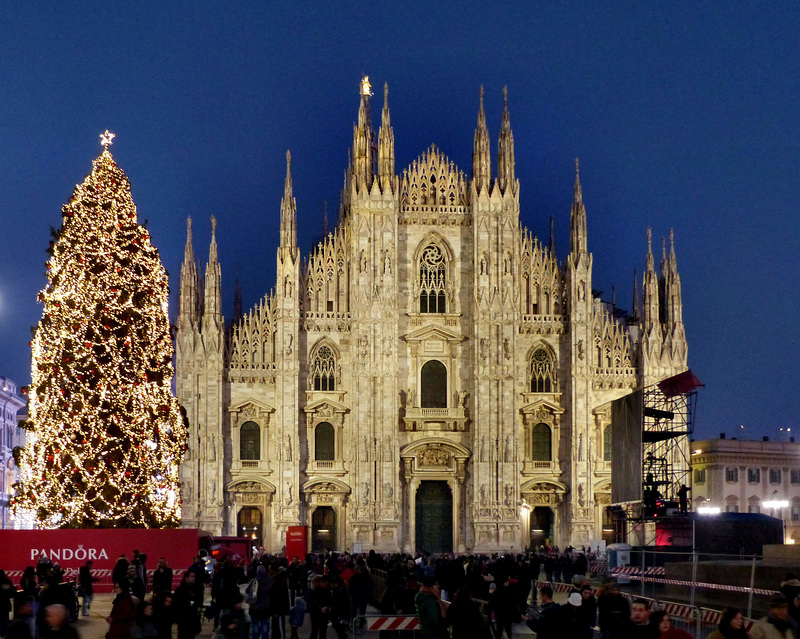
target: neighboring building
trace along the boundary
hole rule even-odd
[[[18,480],[18,471],[13,459],[12,450],[17,446],[24,446],[24,431],[17,427],[17,413],[26,406],[26,401],[17,394],[17,384],[6,377],[0,377],[0,465],[0,518],[0,528],[12,528],[10,501],[14,494],[13,484]]]
[[[765,437],[761,442],[733,438],[728,439],[723,436],[718,439],[692,442],[692,503],[695,510],[701,505],[719,507],[721,511],[763,513],[783,519],[785,523],[786,539],[788,543],[800,542],[800,443],[796,443],[792,437],[789,442],[770,441]],[[765,507],[763,502],[788,501],[787,507],[775,508]]]
[[[569,252],[564,262],[520,224],[520,185],[515,176],[514,144],[507,104],[503,108],[496,177],[492,176],[489,134],[481,94],[471,179],[433,146],[397,176],[386,87],[380,132],[372,130],[369,86],[365,78],[337,228],[302,259],[296,240],[297,216],[288,156],[277,256],[277,286],[252,309],[228,328],[221,314],[221,274],[214,228],[204,282],[198,275],[189,228],[181,285],[176,345],[176,389],[190,424],[189,450],[182,466],[183,524],[223,534],[247,534],[273,551],[282,548],[288,526],[309,525],[312,547],[449,550],[519,549],[546,541],[582,545],[601,537],[605,505],[610,503],[610,402],[638,387],[686,370],[687,352],[675,251],[662,245],[661,274],[656,274],[649,233],[642,310],[629,316],[597,298],[592,287],[593,256],[588,250],[586,215],[576,163]],[[616,260],[613,247],[604,247],[605,260]]]

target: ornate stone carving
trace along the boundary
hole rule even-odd
[[[450,465],[450,453],[445,450],[438,444],[430,444],[428,447],[419,452],[417,457],[420,466],[446,467]]]

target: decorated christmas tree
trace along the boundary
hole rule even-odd
[[[45,308],[32,341],[32,383],[30,387],[27,443],[20,455],[21,479],[12,505],[17,517],[32,517],[37,527],[171,527],[179,524],[180,508],[178,469],[185,448],[186,428],[171,388],[173,351],[168,316],[168,277],[147,231],[139,224],[127,177],[116,164],[108,148],[114,135],[107,131],[101,138],[105,150],[93,163],[93,171],[75,190],[70,202],[63,207],[63,227],[53,233],[47,270],[48,286],[38,295]]]

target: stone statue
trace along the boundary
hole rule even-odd
[[[511,506],[513,502],[513,498],[514,490],[513,486],[509,484],[506,484],[505,489],[505,498],[504,502],[505,506]]]
[[[370,488],[368,482],[364,481],[361,485],[362,499],[362,504],[366,506],[369,502]]]
[[[409,388],[406,393],[406,401],[407,407],[414,407],[415,403],[415,396],[416,394],[414,388]]]
[[[480,506],[484,506],[488,505],[487,490],[485,485],[481,485],[480,490]]]
[[[507,464],[513,461],[513,439],[510,435],[506,437],[505,451],[504,460]]]
[[[291,333],[286,336],[286,344],[284,352],[287,357],[293,355],[293,336]]]
[[[287,275],[285,279],[285,296],[290,299],[293,295],[293,284],[289,276]]]
[[[578,461],[582,461],[584,460],[583,449],[583,433],[579,434],[578,449]]]
[[[216,480],[211,480],[209,486],[209,490],[210,500],[212,504],[216,502],[217,483]]]
[[[293,486],[290,481],[285,481],[285,495],[284,500],[286,505],[289,506],[293,504],[294,502],[292,494]]]
[[[212,435],[211,438],[209,453],[209,461],[216,461],[217,458],[216,439],[215,435]]]
[[[292,450],[292,446],[291,435],[287,434],[286,436],[285,457],[285,461],[289,462],[293,461]]]
[[[392,486],[390,482],[385,482],[384,485],[384,496],[383,494],[384,501],[389,502],[393,499],[393,490]]]
[[[480,356],[484,361],[488,360],[489,354],[489,342],[488,338],[480,338]]]
[[[503,346],[504,354],[505,359],[511,359],[512,357],[511,346],[511,341],[509,338],[505,338]]]

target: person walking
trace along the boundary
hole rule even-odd
[[[305,597],[311,625],[311,630],[309,639],[326,639],[327,633],[327,628],[331,606],[331,595],[327,585],[327,581],[322,575],[318,575],[312,578],[310,589]]]
[[[112,605],[111,614],[105,619],[109,624],[109,629],[106,635],[106,639],[130,639],[131,628],[135,615],[135,608],[129,590],[130,590],[127,579],[123,578],[114,582],[113,591],[115,595]]]
[[[451,628],[452,639],[490,639],[491,636],[487,625],[482,616],[479,605],[472,598],[470,590],[465,586],[457,590],[451,604],[447,607],[445,618],[447,626]]]
[[[89,559],[79,570],[79,578],[78,582],[79,590],[82,596],[82,616],[88,616],[94,592],[93,588],[93,584],[97,582],[98,578],[93,577],[91,572],[93,561]]]
[[[553,589],[549,586],[543,586],[539,591],[539,600],[541,603],[541,608],[538,616],[524,615],[522,618],[530,629],[536,633],[537,639],[557,639],[562,637],[560,620],[561,616],[561,606],[553,601]]]
[[[203,583],[198,583],[195,572],[187,571],[183,576],[182,581],[174,593],[173,598],[174,617],[178,628],[178,639],[193,639],[201,630],[200,608],[202,607],[203,598],[202,593]]]
[[[157,563],[157,567],[153,573],[152,580],[152,593],[156,597],[164,593],[172,593],[173,570],[169,567],[165,558],[161,556]]]
[[[273,580],[268,574],[267,568],[263,565],[257,565],[255,581],[257,588],[255,595],[255,600],[250,606],[249,610],[251,621],[251,635],[252,639],[269,639],[271,620],[271,592],[273,585]]]
[[[630,604],[622,594],[619,585],[615,582],[610,582],[603,587],[597,600],[598,618],[602,639],[625,639],[631,616]]]
[[[414,607],[419,620],[419,630],[421,639],[440,639],[443,631],[443,621],[442,606],[438,588],[435,584],[433,577],[428,576],[423,578],[422,585],[414,598]]]

